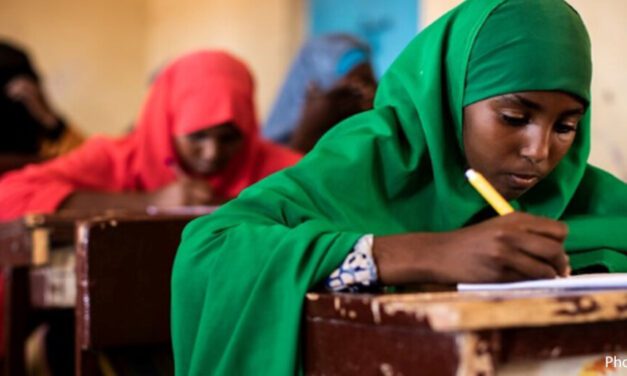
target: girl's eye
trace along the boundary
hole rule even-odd
[[[198,132],[199,133],[194,133],[187,135],[188,140],[192,142],[200,142],[209,137],[206,134]]]
[[[524,116],[513,116],[505,114],[501,114],[501,117],[504,122],[510,125],[515,126],[522,126],[528,124],[529,120],[528,117]]]
[[[566,134],[577,131],[577,126],[569,124],[562,123],[555,125],[555,131],[560,134]]]
[[[187,137],[189,141],[194,142],[200,141],[201,137],[193,135],[188,135]]]
[[[220,141],[224,143],[229,143],[239,141],[241,137],[239,133],[229,133],[224,135],[223,134],[220,138]]]

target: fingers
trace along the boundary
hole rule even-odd
[[[497,279],[500,282],[504,282],[504,283],[521,281],[531,279],[534,277],[530,277],[526,274],[514,269],[508,267],[504,267],[501,271]]]
[[[517,226],[521,227],[528,232],[534,233],[555,239],[561,242],[565,240],[568,234],[568,228],[565,223],[542,217],[520,212],[515,212],[502,217]]]
[[[563,246],[562,242],[549,237],[534,233],[518,232],[513,232],[503,235],[503,239],[506,243],[514,248],[511,253],[513,254],[512,259],[514,258],[521,261],[522,259],[515,255],[522,254],[528,257],[546,265],[553,269],[555,275],[565,276],[568,273],[569,261]],[[538,270],[539,276],[548,275],[544,267],[542,270]]]
[[[178,164],[175,163],[170,165],[170,167],[177,177],[177,183],[180,185],[181,189],[184,193],[185,200],[184,205],[197,205],[209,203],[213,197],[213,190],[206,180],[196,178],[187,174]]]
[[[494,267],[503,266],[522,274],[527,278],[553,278],[557,276],[565,276],[570,273],[569,260],[563,244],[568,232],[567,226],[561,222],[520,212],[516,212],[504,216],[495,218],[484,223],[492,228],[488,230],[493,234],[497,246],[486,252],[491,257]]]
[[[183,169],[173,158],[167,158],[164,163],[171,169],[177,179],[173,184],[180,193],[178,197],[181,197],[179,205],[201,205],[211,203],[214,198],[213,189],[204,179],[199,179],[189,175]]]
[[[212,187],[205,181],[196,179],[191,179],[193,180],[189,180],[187,187],[188,191],[189,204],[196,205],[202,205],[209,204],[214,200],[214,195]]]
[[[502,265],[507,269],[515,272],[523,276],[521,279],[548,279],[555,278],[561,274],[553,265],[542,260],[532,256],[527,253],[515,250],[506,250],[505,254],[501,256]]]

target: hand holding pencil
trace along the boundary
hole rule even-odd
[[[378,270],[379,279],[384,284],[431,283],[441,283],[445,284],[468,283],[507,282],[524,280],[552,278],[569,275],[569,261],[564,249],[564,241],[567,235],[568,229],[564,223],[550,219],[515,211],[489,183],[477,173],[470,173],[473,181],[486,199],[502,215],[466,227],[446,232],[418,232],[374,237],[373,254]]]
[[[493,208],[500,216],[515,212],[513,208],[483,176],[478,172],[472,169],[468,169],[465,174],[470,183],[478,192]],[[568,265],[565,274],[566,276],[570,275],[571,271],[570,265]]]

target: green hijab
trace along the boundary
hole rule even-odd
[[[464,179],[465,160],[461,142],[462,106],[498,94],[529,90],[562,90],[590,102],[590,52],[587,34],[577,13],[561,0],[467,0],[420,33],[401,54],[381,80],[373,110],[349,118],[330,131],[298,165],[268,177],[213,214],[193,221],[186,229],[174,266],[172,284],[172,331],[177,375],[250,374],[292,375],[299,370],[299,333],[304,294],[338,267],[359,237],[369,233],[380,235],[427,231],[449,231],[465,226],[488,205]],[[571,231],[566,243],[574,269],[601,265],[613,271],[627,271],[627,236],[620,232],[627,227],[627,186],[614,177],[587,164],[590,140],[589,109],[581,123],[572,149],[548,177],[514,203],[517,209],[567,222]]]

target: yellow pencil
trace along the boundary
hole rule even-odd
[[[465,174],[470,183],[480,194],[494,209],[499,215],[504,215],[515,211],[513,208],[480,173],[472,169],[468,169]],[[569,264],[568,265],[564,276],[570,276],[572,270]]]
[[[504,215],[514,211],[513,207],[509,204],[487,180],[478,172],[472,169],[468,169],[465,174],[470,183],[479,193],[494,209],[499,215]]]

